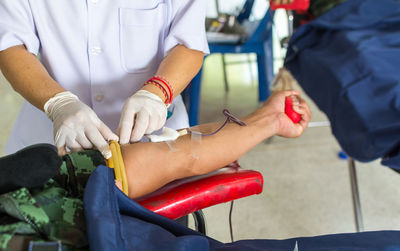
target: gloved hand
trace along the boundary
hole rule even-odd
[[[161,128],[165,124],[167,116],[167,108],[161,98],[151,92],[144,90],[140,90],[129,98],[127,100],[123,108],[119,125],[117,132],[120,138],[120,144],[126,144],[130,142],[138,142],[145,134],[149,134]]]
[[[58,150],[59,155],[67,154],[67,148],[73,151],[79,151],[85,149],[91,149],[94,147],[98,149],[106,159],[110,158],[112,155],[108,144],[106,140],[114,140],[118,141],[118,136],[113,133],[98,117],[92,109],[85,104],[81,102],[77,96],[69,92],[63,92],[56,95],[45,103],[44,110],[47,115],[53,122],[55,143]]]

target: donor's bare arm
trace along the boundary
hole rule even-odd
[[[121,146],[124,161],[128,179],[129,191],[129,198],[136,198],[152,192],[166,184],[174,180],[207,173],[220,168],[236,160],[262,141],[274,135],[292,138],[299,137],[307,127],[311,117],[311,113],[309,107],[304,100],[300,98],[300,93],[294,90],[277,92],[267,100],[263,106],[241,119],[247,126],[241,126],[235,123],[229,123],[215,135],[204,137],[198,135],[194,137],[190,134],[179,137],[175,142],[147,143],[139,143]],[[285,96],[296,96],[297,100],[292,108],[301,115],[302,119],[299,123],[295,124],[284,114]],[[204,134],[211,133],[221,126],[223,122],[219,123],[205,124],[190,128],[190,130]]]

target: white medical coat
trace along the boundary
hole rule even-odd
[[[205,0],[5,0],[0,0],[0,52],[12,46],[24,44],[29,52],[40,56],[40,60],[50,74],[61,86],[75,94],[85,103],[93,109],[102,121],[115,131],[118,125],[123,104],[127,98],[139,90],[145,81],[155,74],[160,62],[175,45],[182,44],[191,49],[202,51],[208,54],[208,47],[205,34]],[[52,123],[45,114],[27,102],[24,102],[13,129],[6,147],[6,153],[12,153],[28,145],[39,143],[54,143]],[[166,126],[177,129],[187,127],[188,123],[187,113],[180,95],[169,109],[173,111],[173,115],[167,122]]]

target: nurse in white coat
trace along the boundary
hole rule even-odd
[[[180,93],[197,73],[203,61],[204,54],[208,52],[204,25],[206,0],[90,0],[82,1],[60,0],[19,0],[0,0],[0,69],[15,90],[27,100],[22,106],[6,147],[6,153],[12,153],[26,146],[37,143],[55,143],[61,155],[69,149],[73,151],[95,147],[101,151],[106,158],[111,156],[106,140],[117,139],[123,144],[140,140],[144,134],[148,134],[159,129],[164,125],[175,129],[188,127],[188,117]],[[143,84],[153,76],[160,76],[165,82]],[[172,99],[173,103],[168,108],[172,115],[167,121],[167,106]]]

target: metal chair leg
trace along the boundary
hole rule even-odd
[[[226,67],[226,63],[225,54],[221,54],[222,58],[222,62],[223,74],[224,83],[225,87],[225,91],[228,92],[229,92],[229,86],[227,76]]]
[[[247,62],[249,69],[251,83],[255,82],[254,81],[253,72],[252,62],[253,63],[251,59],[251,54],[249,53],[247,53]]]
[[[288,32],[290,38],[293,35],[294,31],[294,11],[292,10],[287,10],[288,22]]]
[[[350,178],[352,193],[353,206],[355,218],[355,222],[357,231],[358,232],[364,231],[363,221],[361,209],[360,199],[358,187],[357,176],[355,167],[355,163],[354,159],[350,158],[349,158],[348,162]]]
[[[203,210],[199,210],[192,213],[194,220],[196,230],[201,233],[205,235],[206,235],[206,227],[204,215],[202,211]]]

